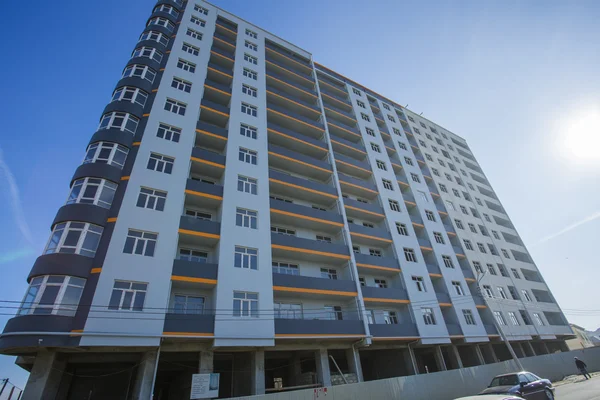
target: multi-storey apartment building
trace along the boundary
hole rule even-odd
[[[465,140],[392,101],[314,62],[309,52],[204,1],[159,0],[156,5],[92,137],[71,181],[67,200],[51,224],[50,240],[28,276],[29,288],[16,316],[9,320],[0,339],[1,352],[18,356],[18,364],[32,371],[23,399],[122,398],[188,399],[192,373],[220,372],[220,397],[269,392],[278,388],[324,386],[339,382],[339,369],[351,380],[369,380],[485,364],[511,358],[494,323],[502,329],[521,358],[565,349],[564,340],[572,331]]]

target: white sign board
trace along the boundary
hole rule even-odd
[[[200,399],[213,398],[217,398],[219,393],[219,373],[212,373],[208,374],[192,374],[191,394],[190,398],[191,400]]]

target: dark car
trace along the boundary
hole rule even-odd
[[[496,376],[491,382],[487,389],[486,389],[479,394],[511,394],[518,395],[527,400],[554,400],[554,389],[550,381],[539,377],[532,373],[525,371],[520,372],[501,375]]]

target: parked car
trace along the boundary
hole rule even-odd
[[[524,400],[523,398],[518,396],[513,395],[501,394],[503,395],[489,394],[483,394],[485,395],[480,395],[464,397],[459,398],[453,400]]]
[[[500,375],[493,378],[488,388],[481,392],[480,395],[489,394],[508,394],[520,396],[527,400],[554,400],[554,389],[551,382],[547,379],[543,379],[532,373],[525,371],[520,372]]]

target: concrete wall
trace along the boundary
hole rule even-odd
[[[328,388],[327,395],[328,400],[356,398],[365,400],[386,398],[413,400],[425,399],[430,400],[447,400],[469,395],[475,394],[484,389],[495,375],[516,371],[516,366],[512,360],[498,363],[481,366],[422,375],[417,375],[379,380],[356,384],[342,385]],[[525,369],[545,378],[553,380],[560,380],[565,376],[577,373],[572,357],[578,357],[585,361],[590,372],[600,370],[600,348],[591,348],[587,349],[520,359]],[[314,389],[268,395],[244,397],[238,399],[292,400],[314,400]]]

